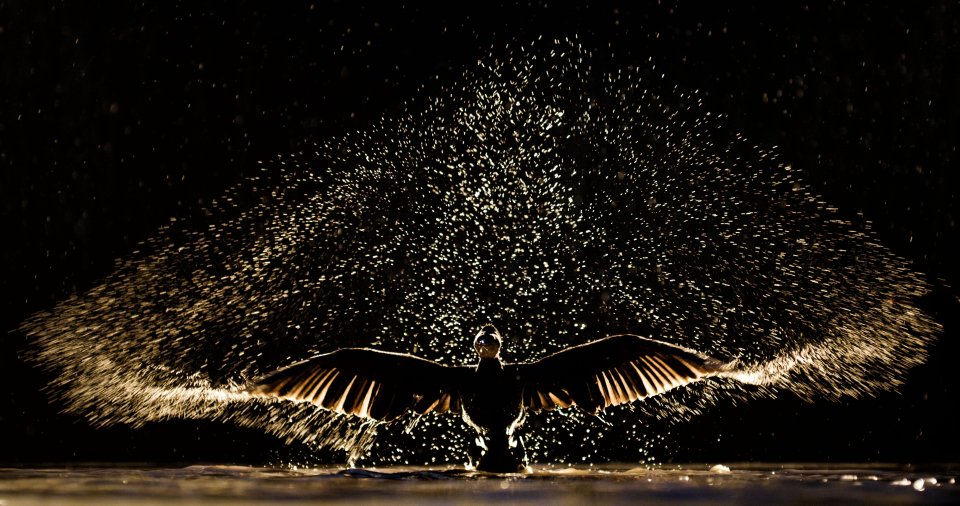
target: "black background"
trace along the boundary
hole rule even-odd
[[[543,38],[575,38],[607,68],[647,65],[650,58],[682,89],[701,89],[707,109],[729,115],[729,125],[761,146],[777,146],[782,159],[801,171],[813,188],[849,216],[870,219],[882,241],[938,286],[923,303],[946,327],[929,363],[912,371],[901,393],[836,404],[806,404],[790,397],[720,408],[671,436],[682,440],[668,460],[883,461],[918,462],[957,461],[957,311],[957,205],[960,117],[960,10],[954,1],[915,7],[818,2],[810,4],[693,2],[640,3],[480,2],[456,6],[358,6],[353,2],[260,2],[250,1],[121,3],[0,1],[0,315],[0,362],[0,462],[17,463],[83,460],[265,462],[299,451],[258,432],[209,423],[171,422],[135,430],[123,427],[95,430],[46,402],[44,375],[19,360],[25,337],[14,329],[26,316],[95,285],[114,265],[173,216],[188,220],[224,189],[255,169],[257,161],[294,151],[303,144],[366,125],[414,95],[426,82],[450,80],[494,47]]]

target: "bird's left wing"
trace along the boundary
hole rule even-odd
[[[357,348],[348,348],[316,356],[276,371],[255,381],[247,390],[252,395],[277,397],[297,401],[306,401],[335,412],[384,421],[392,420],[409,410],[422,414],[447,411],[460,412],[459,391],[469,367],[448,367],[435,362],[404,354]]]
[[[621,404],[656,395],[722,371],[725,367],[720,361],[685,348],[633,335],[617,335],[569,348],[532,363],[514,365],[523,388],[523,406],[536,411],[577,406],[591,414],[610,406]]]

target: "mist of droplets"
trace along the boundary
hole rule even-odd
[[[407,352],[448,364],[472,363],[471,337],[479,326],[492,320],[505,336],[505,359],[529,362],[566,346],[617,333],[638,333],[691,348],[738,364],[729,375],[594,418],[574,412],[533,415],[528,420],[527,445],[534,460],[600,459],[606,433],[644,459],[652,438],[637,420],[689,418],[711,404],[788,390],[810,399],[858,397],[897,387],[908,369],[923,362],[939,327],[913,304],[928,287],[863,224],[854,225],[817,196],[771,149],[756,146],[725,127],[725,119],[704,107],[698,93],[674,88],[655,66],[613,72],[593,70],[589,54],[569,42],[542,43],[495,52],[451,83],[424,86],[425,94],[371,126],[264,163],[261,172],[218,198],[206,217],[160,231],[99,286],[23,323],[33,338],[35,361],[56,375],[49,389],[62,406],[98,425],[144,423],[171,418],[204,418],[260,428],[286,439],[347,450],[350,459],[379,463],[461,462],[471,436],[458,418],[434,416],[382,426],[324,412],[306,404],[253,400],[241,392],[249,379],[310,355],[353,345]],[[557,442],[577,431],[593,443],[560,450]]]

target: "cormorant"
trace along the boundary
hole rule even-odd
[[[308,402],[332,411],[382,421],[392,421],[409,410],[419,414],[448,412],[461,414],[465,422],[476,430],[480,459],[475,464],[478,470],[493,472],[517,472],[526,467],[522,443],[515,433],[526,412],[576,407],[593,414],[607,407],[643,399],[720,372],[725,367],[720,361],[691,350],[634,335],[615,335],[566,349],[531,363],[503,363],[499,355],[502,341],[499,331],[491,324],[486,324],[477,335],[473,344],[480,361],[476,366],[447,366],[411,355],[351,347],[320,355],[281,369],[257,380],[247,391],[252,394]]]

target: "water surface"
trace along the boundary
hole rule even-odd
[[[301,504],[323,502],[378,504],[469,504],[490,502],[556,504],[669,503],[673,504],[764,503],[808,504],[813,503],[855,503],[888,504],[911,503],[954,504],[960,501],[957,465],[915,466],[866,464],[785,464],[747,463],[721,465],[691,464],[650,468],[619,464],[575,467],[557,466],[534,466],[528,474],[502,475],[470,472],[459,468],[398,467],[358,469],[327,467],[303,469],[210,465],[196,465],[185,467],[125,466],[102,464],[0,469],[0,505],[58,504],[69,505],[112,504],[213,504],[264,503]]]

